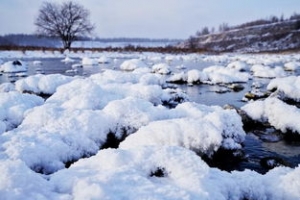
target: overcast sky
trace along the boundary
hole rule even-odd
[[[204,26],[213,27],[217,29],[219,25],[225,22],[231,25],[235,25],[249,21],[262,18],[266,18],[272,15],[288,17],[295,12],[300,13],[299,0],[75,0],[89,10],[91,15],[91,20],[96,26],[94,36],[98,36],[103,38],[124,37],[173,38],[185,39],[194,34]],[[35,29],[34,24],[34,20],[38,14],[38,10],[44,0],[0,0],[0,35],[12,33],[34,33]],[[63,0],[48,0],[55,2],[63,2]]]

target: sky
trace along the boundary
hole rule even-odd
[[[90,20],[96,27],[92,37],[109,38],[123,37],[156,38],[185,39],[192,35],[206,26],[210,28],[214,27],[217,29],[221,23],[225,23],[232,25],[236,25],[258,19],[265,19],[272,15],[280,17],[282,15],[287,18],[295,12],[300,13],[299,6],[299,0],[73,0],[82,5],[90,11]],[[34,22],[43,0],[0,0],[0,35],[20,33],[30,34],[35,33],[35,29]],[[47,0],[51,2],[63,2],[63,0]]]

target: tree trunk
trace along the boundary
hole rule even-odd
[[[72,41],[68,40],[69,39],[62,38],[63,46],[66,51],[66,49],[70,50]]]

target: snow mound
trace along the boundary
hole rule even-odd
[[[61,62],[68,63],[74,62],[76,61],[68,56],[67,56],[62,60],[61,61]]]
[[[15,85],[13,83],[7,82],[8,83],[4,83],[0,84],[0,92],[6,92],[15,91]]]
[[[146,68],[148,67],[142,60],[138,59],[129,59],[131,60],[126,60],[120,65],[120,69],[123,70],[128,71],[132,71],[138,68]]]
[[[235,111],[224,110],[219,107],[210,107],[186,102],[177,106],[175,109],[170,112],[169,119],[152,122],[140,129],[135,133],[126,138],[125,141],[121,143],[120,148],[133,148],[136,146],[161,145],[182,146],[200,153],[211,154],[222,146],[226,149],[236,149],[240,148],[245,136],[245,132],[243,131],[241,119]]]
[[[208,78],[206,74],[207,73],[204,73],[198,70],[194,69],[195,70],[189,70],[187,73],[187,82],[191,84],[193,83],[200,82],[204,82],[208,80]]]
[[[81,62],[83,66],[89,66],[98,65],[98,61],[95,59],[87,57],[83,57]]]
[[[164,63],[158,63],[160,64],[156,64],[152,66],[152,71],[153,73],[164,74],[169,74],[171,73],[170,66]]]
[[[73,165],[68,169],[62,170],[52,175],[49,182],[55,189],[55,191],[62,195],[68,195],[68,199],[156,199],[189,199],[220,200],[233,199],[237,200],[242,199],[287,199],[294,200],[299,199],[300,193],[298,187],[300,181],[294,177],[300,176],[300,167],[293,169],[281,167],[272,170],[265,175],[260,175],[255,172],[247,170],[243,172],[235,172],[229,173],[208,167],[196,154],[188,150],[178,147],[142,147],[138,148],[125,150],[119,149],[108,149],[100,151],[98,154],[90,158],[81,160]]]
[[[300,114],[300,110],[295,106],[291,106],[276,98],[267,98],[267,99],[263,101],[259,101],[251,102],[247,104],[241,108],[243,110],[254,120],[262,122],[267,122],[269,123],[277,129],[283,131],[281,132],[285,132],[289,130],[300,134],[300,126],[299,122]]]
[[[246,62],[240,61],[232,61],[234,62],[230,62],[227,66],[227,68],[232,69],[239,71],[247,71],[249,70],[249,66]]]
[[[95,154],[106,140],[106,136],[110,132],[111,122],[107,116],[104,116],[100,111],[63,109],[50,104],[46,104],[35,108],[27,113],[26,117],[23,122],[18,128],[4,134],[7,141],[2,144],[8,157],[12,159],[21,159],[34,171],[46,174],[54,172],[65,167],[66,163],[78,160],[79,158],[86,157]]]
[[[20,200],[23,199],[61,199],[65,196],[54,192],[54,190],[50,183],[40,175],[30,170],[22,161],[18,160],[6,160],[0,159],[0,175],[1,173],[0,182],[0,193],[1,199],[7,199],[5,200],[14,199]]]
[[[165,101],[169,102],[177,98],[180,93],[171,89],[163,89],[158,85],[147,85],[139,83],[132,83],[123,81],[113,83],[111,79],[116,80],[111,73],[112,77],[107,77],[107,80],[99,80],[99,75],[88,78],[75,79],[58,87],[55,93],[41,106],[28,111],[22,124],[16,129],[5,134],[5,142],[3,146],[8,156],[14,159],[21,159],[32,169],[38,172],[47,173],[52,173],[64,167],[66,163],[74,161],[87,156],[94,155],[105,143],[109,134],[112,134],[116,139],[120,139],[136,130],[154,120],[160,119],[168,109],[160,105]],[[133,78],[132,82],[140,80]],[[116,72],[116,76],[123,76]]]
[[[56,90],[56,88],[73,80],[75,78],[58,74],[42,75],[44,74],[38,74],[36,75],[30,76],[23,79],[18,80],[15,84],[16,90],[17,90],[21,92],[28,92],[38,94],[53,94]]]
[[[241,72],[237,69],[234,69],[221,66],[213,66],[203,69],[203,72],[207,74],[210,83],[211,82],[213,84],[226,83],[245,82],[246,82],[250,79],[250,75],[249,74],[245,72]]]
[[[121,99],[130,96],[146,100],[156,105],[161,104],[165,101],[169,101],[176,97],[180,93],[170,93],[167,89],[163,89],[158,85],[146,85],[139,83],[105,84],[101,85],[89,79],[79,79],[73,81],[58,88],[57,92],[52,95],[46,102],[61,104],[65,108],[70,107],[74,107],[82,109],[101,109],[111,101]]]
[[[253,76],[263,78],[271,78],[282,77],[286,76],[286,74],[283,69],[283,68],[278,66],[273,68],[271,68],[271,67],[258,64],[257,65],[253,65],[251,68],[252,73],[253,71]]]
[[[1,104],[0,111],[0,134],[4,132],[12,129],[20,125],[24,118],[25,113],[30,109],[37,106],[41,105],[45,102],[42,98],[35,95],[26,94],[22,94],[18,92],[9,92],[5,93],[0,93],[0,106]]]
[[[186,73],[187,72],[182,72],[175,74],[168,78],[169,83],[170,82],[186,82],[191,84],[194,83],[203,83],[214,84],[227,83],[246,82],[251,78],[250,74],[245,72],[240,72],[239,69],[232,68],[220,66],[210,66],[200,71],[196,69],[190,70]]]
[[[267,89],[272,91],[276,90],[283,98],[287,98],[292,99],[298,102],[300,102],[300,77],[298,76],[287,76],[289,77],[279,78],[278,78],[271,80],[267,87]]]
[[[16,60],[14,61],[10,61],[6,62],[0,66],[0,72],[10,73],[21,72],[25,72],[27,71],[27,67],[22,61]]]
[[[293,71],[297,70],[300,66],[300,62],[299,62],[291,61],[293,62],[289,62],[284,64],[284,69],[289,71]]]
[[[33,65],[38,66],[42,65],[43,64],[42,61],[38,60],[36,60],[32,62]]]
[[[97,59],[98,63],[103,64],[107,64],[111,62],[111,59],[106,56],[102,55],[104,56],[101,56],[101,57]]]
[[[195,69],[191,70],[187,71],[189,72],[183,72],[177,73],[168,78],[168,82],[186,82],[190,84],[197,83],[202,83],[208,81],[208,77],[207,74],[199,70]]]
[[[71,168],[57,173],[51,178],[50,182],[54,184],[60,193],[70,194],[71,198],[88,199],[176,199],[207,199],[209,195],[202,183],[207,177],[209,170],[208,166],[197,156],[193,153],[177,147],[170,147],[166,148],[142,148],[130,150],[125,150],[109,149],[100,151],[96,156],[89,158],[87,162],[81,161],[71,166]],[[214,197],[221,194],[215,193]],[[133,191],[132,188],[139,188]],[[68,180],[67,182],[61,180]]]
[[[174,74],[167,79],[167,82],[187,82],[187,78],[188,79],[187,73],[183,72],[178,73]]]

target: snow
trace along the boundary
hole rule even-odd
[[[230,63],[227,65],[227,68],[232,69],[239,71],[248,71],[249,69],[249,65],[246,63],[242,61],[234,61]]]
[[[278,66],[273,68],[259,64],[255,65],[254,64],[251,68],[252,73],[253,71],[253,76],[263,78],[269,78],[284,77],[286,75],[283,68]]]
[[[131,148],[137,146],[159,145],[176,146],[182,146],[189,149],[195,150],[196,152],[203,153],[210,155],[222,146],[227,149],[236,149],[241,148],[241,142],[243,142],[245,136],[240,118],[235,111],[224,110],[219,107],[210,107],[202,105],[192,104],[187,102],[179,105],[168,114],[169,118],[165,120],[161,120],[152,122],[138,130],[135,134],[128,136],[120,146],[122,148]]]
[[[190,83],[190,84],[199,82],[200,83],[216,84],[227,83],[246,82],[250,79],[250,75],[249,74],[245,72],[241,72],[238,70],[221,66],[211,66],[206,68],[201,71],[196,69],[190,70],[187,72],[180,72],[175,74],[168,78],[169,83],[170,82],[185,82]]]
[[[208,78],[210,83],[214,84],[223,83],[229,83],[242,82],[246,82],[250,79],[250,75],[248,73],[244,72],[240,72],[239,69],[235,69],[221,66],[211,66],[204,69],[203,68],[203,72],[207,74]]]
[[[18,60],[14,61],[10,61],[6,62],[0,66],[0,72],[6,72],[4,73],[15,72],[23,72],[27,71],[27,66],[21,61]]]
[[[241,108],[253,119],[257,121],[263,122],[267,122],[269,123],[277,129],[283,131],[281,132],[285,132],[289,130],[296,133],[300,134],[300,126],[299,121],[300,113],[299,109],[295,106],[292,106],[287,104],[280,100],[279,99],[270,97],[263,101],[257,101],[249,103]]]
[[[233,199],[237,200],[245,198],[250,199],[289,199],[293,200],[299,198],[300,193],[298,188],[299,180],[293,177],[298,177],[300,171],[299,167],[293,170],[286,168],[276,168],[263,176],[252,171],[237,172],[229,173],[208,167],[197,155],[192,152],[182,148],[173,146],[175,147],[142,147],[135,149],[121,150],[123,149],[109,149],[100,151],[96,156],[77,162],[68,169],[62,170],[52,176],[49,183],[55,185],[55,190],[61,194],[68,194],[70,199],[89,199],[93,198],[100,199],[208,199]],[[156,177],[150,175],[158,169],[162,169],[164,173],[164,177]],[[291,188],[288,183],[292,183]]]
[[[66,76],[58,74],[42,75],[44,74],[38,74],[36,75],[30,76],[23,79],[19,80],[15,83],[16,90],[17,90],[21,92],[30,92],[38,94],[53,94],[56,90],[57,87],[66,83],[69,82],[75,78],[67,76]]]
[[[64,169],[50,176],[46,179],[41,175],[33,172],[20,160],[1,160],[0,170],[1,174],[0,180],[0,194],[2,198],[7,199],[225,199],[232,199],[236,200],[245,198],[252,199],[287,199],[294,200],[298,199],[300,195],[298,187],[300,181],[294,177],[300,176],[300,167],[293,169],[281,167],[272,170],[263,176],[255,172],[247,170],[243,172],[235,172],[229,173],[212,168],[209,168],[194,152],[178,147],[140,147],[142,148],[124,150],[120,149],[108,149],[100,151],[97,155],[74,163],[69,169]],[[158,169],[162,169],[164,173],[162,178],[150,175]]]
[[[170,80],[181,80],[190,84],[199,82],[213,84],[240,82],[248,82],[252,77],[249,66],[258,65],[264,66],[254,70],[253,74],[273,78],[266,89],[275,91],[268,99],[248,102],[242,109],[254,120],[269,123],[277,129],[284,132],[289,131],[300,133],[299,119],[300,115],[299,108],[287,104],[277,98],[284,97],[299,101],[298,76],[275,78],[289,75],[282,69],[297,70],[295,66],[290,66],[286,63],[299,61],[299,56],[277,55],[200,55],[134,54],[87,52],[81,53],[69,51],[63,54],[56,52],[23,52],[0,52],[0,58],[18,57],[38,59],[48,57],[82,59],[82,64],[97,64],[101,61],[117,58],[124,61],[121,65],[113,63],[122,70],[105,69],[100,73],[85,77],[71,77],[57,74],[47,75],[33,75],[11,83],[0,84],[0,197],[4,199],[194,199],[238,200],[243,199],[286,199],[295,200],[300,198],[299,184],[300,168],[276,167],[263,175],[250,170],[226,172],[208,166],[199,155],[212,155],[221,148],[234,150],[243,148],[245,134],[241,118],[235,110],[225,110],[219,106],[208,106],[188,101],[188,97],[181,89],[165,88],[166,82]],[[186,62],[197,62],[201,60],[210,61],[221,64],[207,67],[187,68],[174,66],[185,66]],[[104,149],[109,139],[116,143],[120,142],[119,147]],[[48,94],[46,100],[34,94]],[[172,109],[164,106],[165,102],[175,105]],[[173,68],[176,73],[169,75]],[[181,98],[181,103],[174,101]]]
[[[111,59],[106,56],[104,56],[104,55],[100,57],[97,61],[101,64],[106,64],[111,62]]]
[[[300,77],[298,76],[287,76],[289,77],[279,78],[278,78],[271,80],[267,87],[267,89],[271,91],[276,90],[279,95],[284,98],[287,98],[292,99],[298,102],[300,101]]]
[[[35,65],[37,66],[42,65],[42,61],[36,60],[32,62],[34,66]]]
[[[98,65],[98,61],[95,59],[88,57],[83,57],[81,62],[83,66],[89,66]]]
[[[20,160],[16,160],[0,159],[0,174],[1,172],[0,181],[0,193],[1,199],[5,199],[7,200],[12,199],[16,200],[31,199],[63,199],[64,195],[54,192],[53,187],[49,182],[40,175],[32,171]]]
[[[23,122],[18,128],[4,134],[7,141],[2,145],[8,156],[14,159],[22,159],[31,169],[45,173],[52,173],[63,168],[65,163],[82,158],[82,157],[95,154],[105,142],[108,134],[113,133],[118,137],[122,137],[122,131],[127,130],[128,135],[134,130],[154,119],[150,111],[159,113],[166,108],[157,105],[162,104],[162,101],[171,101],[176,92],[162,89],[159,85],[148,85],[137,83],[123,82],[119,83],[117,82],[104,84],[105,80],[97,80],[97,74],[89,78],[80,78],[64,84],[57,88],[54,94],[46,100],[45,104],[34,108],[30,111],[26,113],[26,117]],[[60,85],[59,80],[65,76],[59,75],[62,77],[56,77],[57,83],[50,88],[56,88],[56,84]],[[119,72],[126,76],[128,73]],[[137,105],[142,106],[137,109]],[[116,75],[123,76],[120,74],[116,73]],[[113,80],[119,80],[112,77]],[[98,81],[103,84],[96,83]]]
[[[71,63],[76,61],[68,56],[67,56],[62,60],[61,61],[65,63]]]
[[[289,62],[284,64],[284,69],[289,71],[293,71],[297,70],[300,66],[300,62],[299,62],[291,61],[293,62]]]
[[[20,125],[24,118],[25,113],[32,108],[36,106],[42,105],[45,101],[40,97],[34,95],[26,94],[22,94],[18,92],[14,91],[10,92],[8,92],[0,93],[0,106],[1,104],[0,111],[0,134],[1,134],[6,131],[10,130]]]
[[[9,82],[8,83],[4,83],[0,84],[0,94],[2,92],[6,92],[15,91],[15,85]]]
[[[126,60],[120,65],[120,69],[123,70],[128,71],[132,71],[138,68],[146,68],[148,67],[142,60],[138,59],[129,59],[131,60]]]
[[[152,72],[160,74],[169,74],[171,73],[170,66],[164,63],[159,63],[152,66]]]

